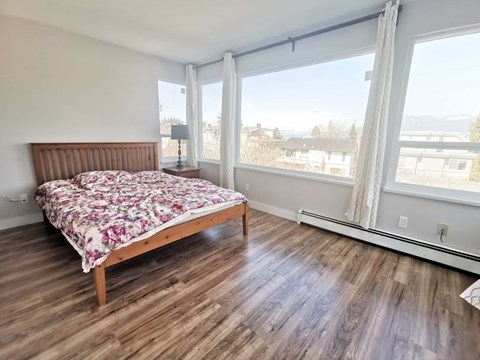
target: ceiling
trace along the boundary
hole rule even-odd
[[[0,14],[15,16],[51,25],[138,51],[184,63],[192,62],[196,63],[220,57],[225,50],[236,51],[279,36],[293,33],[333,19],[350,15],[372,8],[379,9],[386,0],[214,0],[37,0],[0,0]]]

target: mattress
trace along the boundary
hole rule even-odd
[[[82,269],[87,272],[104,261],[112,251],[149,237],[166,228],[240,204],[247,200],[241,193],[219,187],[205,180],[183,178],[166,174],[158,171],[149,171],[134,173],[122,171],[94,171],[77,175],[73,179],[51,181],[40,186],[35,193],[35,199],[54,227],[60,230],[82,258]]]

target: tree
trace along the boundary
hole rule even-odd
[[[240,138],[241,145],[240,148],[240,159],[242,163],[257,164],[257,165],[272,166],[275,162],[278,157],[281,156],[281,148],[274,142],[270,141],[270,139],[264,139],[253,137],[246,136]]]
[[[469,141],[476,142],[480,142],[480,114],[476,119],[476,120],[471,123],[469,129]]]
[[[469,141],[476,142],[480,142],[480,114],[476,119],[476,120],[471,123],[469,130]],[[477,158],[473,161],[469,177],[470,180],[476,182],[480,182],[480,152],[477,156]]]
[[[351,126],[349,131],[348,138],[351,139],[355,139],[355,141],[358,137],[358,132],[357,130],[355,121],[354,121]]]
[[[183,124],[181,123],[183,122],[179,119],[174,117],[167,117],[163,119],[162,122],[166,124],[177,125]]]
[[[282,139],[282,136],[278,128],[279,127],[275,127],[274,131],[273,129],[273,135],[272,133],[273,139]]]
[[[316,126],[311,130],[311,134],[310,134],[312,138],[321,138],[321,130],[319,126],[318,125]]]
[[[332,139],[337,138],[337,130],[333,121],[330,118],[327,128],[327,138]]]

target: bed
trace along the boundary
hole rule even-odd
[[[230,190],[219,188],[204,180],[181,178],[158,172],[157,142],[144,143],[54,143],[32,144],[35,171],[39,188],[36,193],[36,199],[44,212],[44,219],[59,229],[82,257],[82,266],[85,272],[93,270],[97,301],[100,306],[106,304],[105,268],[238,217],[243,217],[243,235],[248,237],[248,203],[242,195]]]

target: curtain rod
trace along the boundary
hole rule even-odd
[[[276,42],[263,46],[249,50],[236,54],[231,57],[238,58],[247,55],[266,50],[276,47],[288,44],[292,44],[292,51],[296,50],[295,49],[295,44],[297,41],[339,29],[354,25],[377,18],[381,15],[383,15],[385,11],[384,10],[375,13],[358,18],[338,24],[314,31],[301,35],[294,37],[288,37],[288,39]],[[194,66],[196,69],[203,67],[219,63],[223,61],[223,56],[222,58]],[[403,6],[399,5],[398,10],[399,14],[402,10]]]

